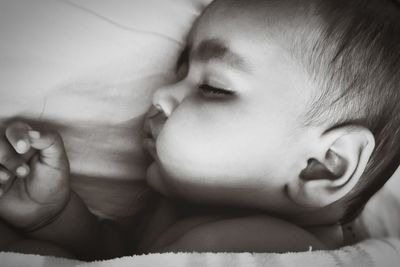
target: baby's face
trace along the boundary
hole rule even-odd
[[[152,134],[153,140],[147,140],[146,144],[154,157],[154,162],[148,170],[147,182],[157,190],[167,195],[183,197],[192,201],[260,207],[278,210],[285,207],[284,188],[286,180],[294,178],[306,164],[302,159],[310,132],[303,124],[303,116],[308,109],[308,104],[312,94],[311,85],[304,73],[272,39],[268,37],[256,17],[250,18],[243,15],[232,19],[213,16],[202,18],[192,31],[189,43],[189,61],[181,66],[182,78],[177,82],[157,90],[153,98],[153,105],[158,108],[159,112],[154,108],[149,112],[146,127]]]

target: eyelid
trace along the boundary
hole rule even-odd
[[[220,82],[219,80],[215,79],[207,79],[201,84],[205,84],[208,85],[217,89],[220,89],[225,91],[229,91],[234,93],[236,91],[231,89],[230,90],[230,86],[228,86],[226,82]]]
[[[214,100],[231,99],[231,98],[236,96],[236,94],[234,91],[226,89],[215,87],[212,86],[207,84],[202,84],[198,86],[198,91],[201,96],[207,99]]]
[[[228,94],[233,94],[231,95],[235,94],[235,91],[228,89],[227,89],[220,87],[214,86],[207,83],[203,83],[205,84],[200,84],[199,88],[204,88],[209,87],[207,88],[218,90],[222,92],[226,92]]]

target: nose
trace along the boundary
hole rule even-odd
[[[185,98],[189,94],[189,90],[187,86],[182,82],[180,82],[175,84],[163,87],[155,91],[152,102],[154,107],[164,114],[164,116],[168,118],[179,105]]]
[[[154,92],[152,102],[152,106],[149,110],[146,115],[144,126],[145,133],[146,133],[154,138],[158,138],[157,137],[163,127],[164,124],[168,118],[179,105],[183,100],[189,93],[189,89],[185,84],[181,83],[166,86],[158,89]]]

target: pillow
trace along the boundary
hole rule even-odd
[[[3,123],[10,118],[20,118],[39,128],[48,127],[58,130],[63,137],[71,165],[73,188],[81,195],[92,211],[105,217],[123,217],[134,212],[144,191],[144,178],[148,160],[142,152],[141,140],[142,116],[149,106],[153,90],[171,81],[177,57],[183,47],[186,35],[196,17],[210,0],[113,0],[69,0],[62,1],[40,0],[2,0],[0,4],[0,30],[1,34],[0,49],[0,118]]]

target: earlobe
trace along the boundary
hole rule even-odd
[[[290,181],[287,186],[288,197],[295,203],[304,207],[313,208],[319,208],[330,205],[343,197],[351,191],[358,182],[362,175],[366,167],[375,146],[375,140],[371,132],[366,127],[344,126],[325,133],[320,139],[320,144],[314,156],[307,160],[307,165],[299,174],[298,178]]]

